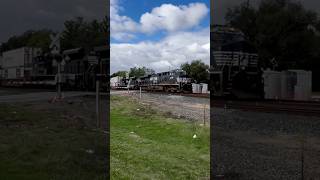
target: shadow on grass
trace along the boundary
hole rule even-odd
[[[0,105],[0,175],[0,179],[20,180],[49,179],[75,179],[79,180],[90,179],[105,179],[106,145],[105,136],[102,132],[92,131],[91,124],[85,124],[83,119],[79,118],[68,110],[68,105],[64,104],[54,105],[49,105],[45,103],[36,105],[42,107],[42,110],[33,106],[26,106],[25,104],[5,105]]]

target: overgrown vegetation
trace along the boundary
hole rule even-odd
[[[159,113],[154,109],[147,105],[138,103],[136,100],[125,97],[115,96],[111,96],[111,179],[195,179],[208,178],[210,173],[209,140],[209,128],[171,118],[166,115]],[[192,137],[196,134],[197,138]]]

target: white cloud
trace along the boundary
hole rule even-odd
[[[123,16],[119,15],[122,9],[119,5],[119,4],[118,0],[111,0],[110,3],[110,21],[111,33],[111,37],[117,40],[125,40],[134,38],[134,35],[130,33],[132,32],[136,32],[138,29],[138,23],[137,23],[130,18],[131,17]]]
[[[201,3],[191,3],[187,6],[184,5],[180,6],[176,6],[171,4],[164,4],[159,7],[154,8],[150,13],[146,13],[142,15],[140,19],[141,27],[142,32],[146,32],[151,33],[158,30],[176,31],[191,28],[195,26],[199,25],[200,21],[208,14],[209,10],[205,4]]]
[[[114,33],[112,37],[116,40],[121,41],[130,40],[135,38],[136,37],[132,34],[128,33],[117,32],[119,33]]]
[[[163,4],[159,7],[153,8],[152,12],[147,12],[143,14],[140,18],[140,22],[137,22],[127,16],[120,15],[123,9],[119,4],[119,0],[111,0],[110,7],[110,17],[111,33],[111,37],[117,40],[121,40],[126,41],[130,36],[129,40],[134,38],[134,33],[140,32],[141,33],[153,33],[159,30],[164,30],[170,32],[185,30],[193,27],[198,26],[202,19],[208,14],[209,10],[207,6],[203,3],[191,3],[187,5],[176,6],[171,4]]]
[[[157,72],[164,71],[175,68],[179,68],[181,64],[197,59],[201,59],[203,61],[207,64],[211,63],[210,62],[210,33],[209,27],[203,30],[198,32],[186,32],[172,33],[159,42],[150,42],[146,41],[135,44],[124,43],[118,44],[111,44],[111,73],[115,72],[119,70],[128,70],[132,67],[137,66],[145,66],[153,69],[157,71]]]

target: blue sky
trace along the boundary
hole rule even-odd
[[[144,66],[153,69],[157,72],[165,71],[171,69],[179,68],[182,63],[189,62],[196,59],[200,59],[209,65],[210,53],[210,1],[208,0],[116,0],[111,0],[110,12],[111,38],[111,73],[115,72],[119,70],[128,70],[132,67],[140,67]]]
[[[208,0],[154,0],[118,0],[118,2],[121,6],[122,9],[119,12],[120,15],[127,16],[133,19],[134,21],[139,22],[140,20],[141,15],[145,13],[146,12],[151,12],[153,8],[158,7],[159,7],[163,4],[172,4],[176,6],[183,5],[187,5],[191,3],[202,3],[206,4],[207,7],[210,7],[210,1]],[[135,43],[144,40],[155,41],[159,40],[164,37],[168,33],[164,30],[162,30],[152,34],[137,33],[135,38],[128,41],[128,40],[125,42],[131,42]],[[210,25],[210,13],[204,17],[200,22],[199,26],[189,29],[189,31],[196,31],[202,28],[207,27]],[[110,43],[116,43],[123,42],[112,38]]]

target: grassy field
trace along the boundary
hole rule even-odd
[[[94,131],[90,122],[70,114],[67,109],[61,105],[62,109],[47,109],[43,107],[46,105],[37,105],[43,108],[40,110],[36,108],[24,105],[14,104],[16,105],[0,105],[0,180],[43,180],[47,179],[58,180],[72,180],[105,179],[105,155],[106,151],[105,134],[98,131]]]
[[[115,96],[111,96],[111,179],[137,179],[141,180],[146,179],[208,179],[210,172],[209,128],[200,126],[194,123],[172,118],[171,114],[161,114],[154,109],[145,104],[141,104],[134,100],[126,97]],[[195,133],[198,138],[192,138]]]

